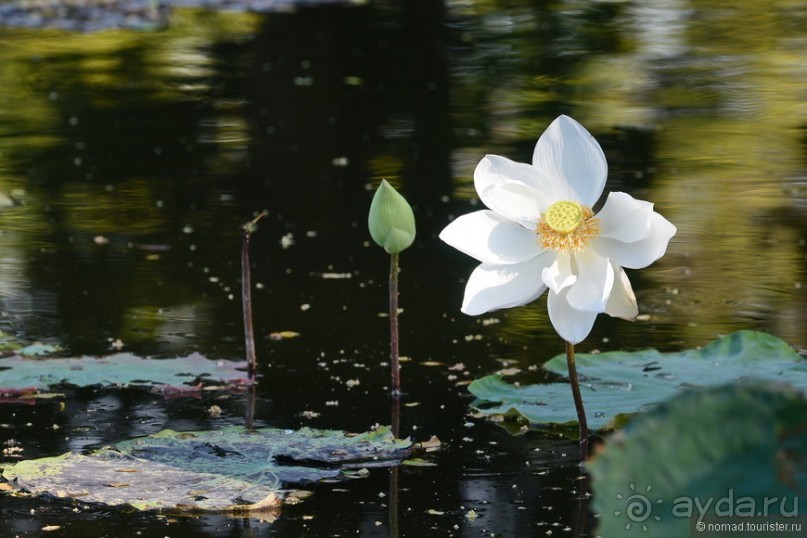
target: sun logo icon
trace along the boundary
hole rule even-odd
[[[643,493],[636,491],[636,487],[634,483],[630,483],[629,486],[631,492],[627,497],[621,493],[616,493],[616,498],[623,502],[623,509],[614,510],[614,516],[619,517],[625,514],[628,520],[625,525],[625,530],[630,530],[634,524],[640,524],[643,531],[647,532],[649,528],[647,524],[651,518],[657,522],[661,521],[661,516],[653,513],[655,506],[663,503],[663,499],[652,499],[650,494],[653,489],[651,485],[647,485]]]

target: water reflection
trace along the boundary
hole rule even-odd
[[[197,349],[216,357],[243,354],[239,288],[240,225],[265,207],[270,213],[252,238],[256,342],[264,377],[258,389],[254,421],[293,427],[304,425],[362,430],[388,420],[385,308],[387,258],[370,245],[365,225],[372,184],[385,176],[408,196],[418,216],[418,242],[401,258],[402,353],[413,358],[402,370],[408,391],[400,433],[417,437],[437,433],[446,444],[438,471],[401,471],[397,481],[400,535],[436,528],[448,534],[513,533],[514,525],[565,534],[576,518],[574,458],[561,455],[575,443],[529,434],[515,440],[485,422],[466,429],[468,396],[462,381],[497,370],[503,359],[522,370],[521,381],[541,378],[532,368],[564,350],[547,321],[545,302],[476,319],[458,313],[464,280],[474,262],[440,244],[435,235],[455,216],[479,207],[472,184],[473,167],[488,152],[527,162],[538,136],[558,113],[571,114],[600,140],[611,166],[608,188],[649,200],[680,229],[664,259],[632,277],[642,316],[634,323],[602,318],[580,351],[704,345],[717,334],[749,327],[768,331],[802,348],[806,347],[807,136],[804,102],[807,9],[791,2],[736,3],[672,0],[643,3],[488,1],[445,3],[413,0],[262,16],[181,11],[167,30],[150,33],[57,34],[0,29],[0,191],[23,202],[0,212],[0,299],[3,329],[23,338],[59,341],[73,353],[104,353],[117,338],[131,351],[164,355]],[[18,409],[7,430],[40,456],[171,426],[188,429],[218,426],[202,402],[168,403],[151,397],[90,394],[78,399],[70,424],[54,408]],[[273,528],[293,534],[366,531],[368,536],[387,533],[389,475],[348,486],[318,488],[314,500],[289,509]],[[183,523],[204,535],[231,525],[202,518]],[[243,419],[243,401],[219,401],[227,421]],[[451,378],[456,372],[422,366],[427,360],[464,365],[469,376]],[[295,330],[301,337],[280,343],[265,336],[279,330]],[[65,436],[41,436],[57,422]],[[321,413],[315,420],[301,418],[305,409]],[[471,508],[482,515],[473,522],[464,517]]]

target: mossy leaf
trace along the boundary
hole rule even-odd
[[[386,426],[354,436],[341,431],[304,428],[296,431],[268,428],[253,430],[233,426],[216,431],[178,432],[167,429],[151,436],[121,442],[113,449],[103,449],[87,455],[69,453],[59,456],[24,461],[5,467],[3,477],[17,489],[26,493],[76,499],[85,502],[116,506],[127,505],[138,509],[228,511],[240,511],[273,508],[280,503],[284,486],[326,480],[358,478],[367,474],[355,473],[356,466],[396,465],[411,453],[412,441],[395,438]]]
[[[282,501],[275,485],[258,484],[224,475],[200,473],[126,455],[113,450],[103,450],[87,456],[75,453],[67,453],[60,456],[19,462],[4,470],[3,477],[19,489],[31,494],[75,499],[83,502],[113,506],[127,505],[140,510],[183,510],[226,511],[248,510],[252,506],[276,506]]]

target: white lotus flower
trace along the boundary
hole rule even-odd
[[[535,146],[532,165],[517,163],[499,156],[487,155],[481,160],[474,173],[475,187],[481,200],[489,208],[461,216],[449,224],[440,234],[441,240],[482,262],[469,277],[461,310],[472,316],[495,310],[523,305],[536,299],[548,289],[548,311],[551,322],[560,336],[572,344],[582,341],[590,332],[599,312],[633,321],[638,312],[636,298],[623,268],[637,269],[648,266],[663,255],[677,228],[653,210],[653,203],[635,199],[626,193],[614,192],[609,194],[601,210],[596,215],[591,209],[603,192],[607,176],[607,162],[599,144],[581,124],[566,116],[559,116],[542,135]]]

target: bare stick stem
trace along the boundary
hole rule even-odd
[[[253,219],[242,226],[243,231],[242,242],[241,262],[242,268],[242,305],[247,363],[247,372],[248,378],[252,381],[256,380],[257,370],[257,364],[252,314],[251,285],[251,278],[249,244],[251,234],[255,230],[257,222],[262,218],[268,215],[268,211],[263,211]]]

